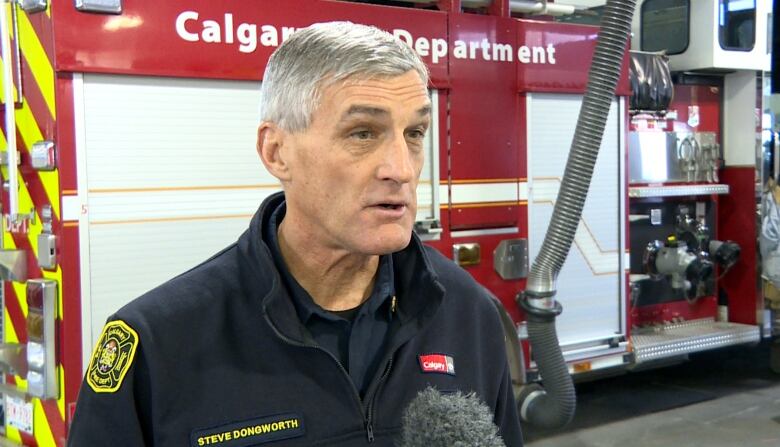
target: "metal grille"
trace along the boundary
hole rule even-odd
[[[638,330],[631,336],[636,362],[638,363],[697,352],[709,349],[759,341],[760,335],[758,326],[733,323],[717,322],[712,319],[703,319],[688,322]]]

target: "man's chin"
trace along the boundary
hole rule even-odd
[[[400,251],[406,248],[411,241],[411,229],[395,229],[395,231],[382,231],[378,238],[374,240],[373,247],[369,248],[371,253],[379,255],[388,254]]]

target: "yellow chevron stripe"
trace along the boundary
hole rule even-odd
[[[58,407],[60,415],[63,421],[65,420],[65,395],[64,388],[65,384],[64,371],[62,364],[58,364],[57,369],[60,387],[60,396],[58,400]]]
[[[24,143],[29,149],[33,143],[43,140],[43,136],[26,102],[21,109],[17,109],[17,127]],[[37,172],[43,186],[48,199],[52,206],[55,216],[59,217],[59,180],[57,171],[49,172]],[[0,142],[5,149],[7,146],[7,140],[1,131],[0,133]],[[27,213],[29,209],[22,208],[21,200],[19,213]],[[5,173],[6,164],[1,167]],[[23,181],[18,184],[22,185]]]
[[[44,138],[40,131],[39,127],[26,101],[21,109],[17,109],[17,126],[24,142],[27,147],[31,148],[33,143],[43,140]],[[56,170],[48,172],[37,172],[43,186],[48,199],[52,206],[54,214],[59,218],[60,212],[59,205],[59,184],[58,173]],[[30,208],[21,208],[18,212],[23,213],[28,212]],[[23,206],[20,199],[20,207]]]
[[[18,337],[13,326],[11,322],[10,314],[8,313],[7,308],[4,309],[4,313],[5,343],[19,343]]]
[[[33,421],[33,429],[34,435],[39,447],[56,447],[56,443],[41,403],[40,399],[33,399],[34,408]]]
[[[21,444],[22,440],[18,430],[10,425],[6,424],[5,428],[6,430],[6,435],[10,440],[15,442]]]
[[[18,14],[19,33],[20,33],[19,41],[21,48],[30,67],[33,75],[42,93],[42,95],[52,116],[55,116],[55,104],[54,100],[55,84],[54,70],[36,33],[25,12]]]

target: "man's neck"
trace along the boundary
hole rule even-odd
[[[327,310],[334,311],[347,310],[357,307],[369,297],[372,291],[379,261],[379,255],[370,255],[356,254],[323,246],[312,240],[313,231],[302,231],[286,216],[279,226],[278,237],[280,251],[286,265],[293,277],[310,295],[316,304]]]

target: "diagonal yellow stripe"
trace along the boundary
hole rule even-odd
[[[64,369],[61,363],[57,365],[57,370],[59,381],[60,390],[58,402],[58,407],[60,415],[63,421],[65,420],[65,393],[64,389],[65,385]]]
[[[8,312],[7,308],[4,308],[4,313],[5,343],[18,343],[19,341],[18,337],[13,326],[12,321]]]
[[[20,444],[22,442],[19,430],[11,426],[6,424],[6,435],[10,440]]]
[[[16,295],[23,315],[25,319],[28,313],[28,308],[26,300],[26,290],[25,283],[21,283],[16,281],[12,281],[11,284]],[[3,247],[6,249],[16,249],[17,247],[10,232],[6,231],[3,231]]]
[[[17,121],[17,127],[24,143],[30,149],[33,143],[43,140],[43,136],[40,131],[40,128],[25,101],[21,109],[17,109],[16,115]],[[52,206],[53,210],[55,216],[59,217],[60,208],[59,193],[59,179],[57,171],[42,171],[37,173],[43,186],[48,199]],[[7,146],[7,141],[3,133],[0,131],[0,147],[4,150]],[[21,208],[21,202],[19,213],[26,213],[30,209]],[[2,63],[0,59],[0,68]]]
[[[33,114],[25,101],[24,105],[16,112],[17,125],[23,141],[27,148],[31,148],[33,144],[44,139],[42,134]],[[58,172],[56,171],[39,171],[37,172],[45,191],[47,197],[52,207],[55,216],[59,217],[60,210],[59,207],[59,185]],[[20,213],[28,213],[30,208],[24,207],[20,198]]]
[[[32,71],[33,76],[41,91],[43,97],[52,116],[55,116],[55,104],[54,100],[55,90],[55,80],[54,71],[51,63],[26,13],[18,14],[19,34],[19,42],[22,51]]]
[[[33,399],[34,410],[33,413],[33,430],[35,438],[39,447],[56,447],[56,443],[51,428],[48,423],[44,409],[39,399]]]

